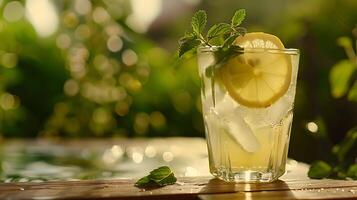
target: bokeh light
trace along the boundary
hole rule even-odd
[[[77,82],[74,80],[67,80],[64,85],[64,91],[67,95],[72,96],[76,95],[77,94],[79,90],[79,86]]]
[[[314,122],[308,122],[306,125],[307,130],[313,133],[316,133],[318,130],[318,125]]]
[[[57,47],[61,49],[66,49],[70,47],[71,43],[71,38],[66,34],[61,34],[57,36],[56,43]]]
[[[156,148],[154,146],[150,145],[148,145],[145,149],[145,155],[150,158],[152,158],[156,156],[157,152]]]
[[[150,122],[153,127],[157,129],[163,128],[166,124],[166,119],[164,115],[160,112],[156,112],[158,111],[151,113],[150,116]]]
[[[5,5],[3,12],[3,16],[6,20],[10,22],[14,22],[19,20],[23,17],[24,13],[24,9],[22,4],[18,1],[11,1]]]
[[[13,53],[3,53],[1,56],[0,54],[1,58],[1,63],[4,67],[11,68],[15,67],[17,64],[17,55]]]
[[[174,157],[173,153],[171,152],[164,152],[162,156],[162,157],[165,162],[169,162],[173,161]]]
[[[160,13],[162,9],[162,0],[148,0],[144,3],[143,4],[141,0],[130,0],[133,11],[128,17],[126,23],[132,28],[136,31],[141,32],[146,32],[148,28],[155,19]]]
[[[3,93],[0,97],[0,104],[1,108],[5,109],[3,110],[8,110],[14,108],[16,104],[16,102],[14,101],[16,101],[15,97],[11,94],[7,93]]]
[[[112,52],[118,52],[123,47],[123,43],[121,39],[117,36],[110,36],[107,42],[107,46],[108,50],[110,50]]]
[[[75,11],[79,14],[84,15],[88,14],[91,10],[92,6],[91,2],[88,0],[75,0]]]
[[[133,50],[129,49],[125,50],[122,54],[122,60],[125,65],[130,66],[131,66],[137,63],[138,59],[137,55]]]
[[[107,11],[102,7],[96,7],[94,10],[93,15],[93,19],[96,23],[101,24],[106,22],[109,21],[110,17]]]
[[[45,0],[27,0],[26,3],[26,15],[28,19],[34,27],[39,36],[46,37],[51,35],[58,29],[59,21],[58,17],[57,12],[52,2],[53,1]]]
[[[136,133],[141,134],[141,135],[146,133],[148,131],[148,127],[150,118],[148,114],[143,112],[141,113],[136,114],[134,122],[134,129]]]

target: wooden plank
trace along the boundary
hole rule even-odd
[[[232,194],[225,194],[203,195],[199,195],[200,200],[234,200],[243,199],[250,200],[248,199],[261,200],[275,200],[279,199],[279,200],[302,199],[325,199],[323,200],[330,199],[357,199],[357,187],[346,187],[342,188],[335,188],[313,189],[287,190],[277,191],[270,191],[248,192],[239,192]]]
[[[71,181],[50,181],[39,183],[32,182],[20,183],[0,183],[0,199],[22,200],[23,199],[133,199],[162,199],[179,200],[183,199],[188,200],[201,198],[202,199],[220,199],[224,198],[231,199],[249,198],[254,196],[254,199],[276,199],[307,198],[318,199],[325,198],[329,199],[346,198],[357,198],[355,190],[357,186],[357,181],[329,180],[311,180],[306,176],[308,168],[307,164],[297,163],[295,164],[289,164],[287,173],[278,181],[272,183],[258,184],[239,184],[229,183],[216,179],[201,171],[201,177],[179,177],[178,182],[176,184],[160,188],[155,188],[146,190],[134,187],[135,179],[95,180]],[[29,141],[14,141],[6,144],[7,147],[12,148],[30,145],[40,148],[53,148],[55,144],[77,152],[88,146],[92,148],[104,149],[119,144],[125,146],[135,145],[136,146],[147,146],[149,141],[158,144],[186,144],[181,148],[187,148],[187,146],[195,146],[195,152],[200,151],[205,156],[206,150],[205,142],[201,139],[175,138],[170,139],[140,140],[110,140],[52,141],[42,140],[27,142]],[[128,177],[137,177],[136,173]]]
[[[134,187],[134,180],[106,180],[100,181],[96,180],[88,181],[75,181],[36,183],[8,183],[0,184],[0,199],[34,199],[39,198],[62,199],[67,199],[90,198],[94,199],[99,198],[112,198],[145,197],[146,199],[155,198],[159,196],[169,196],[174,195],[178,198],[182,197],[193,198],[197,195],[202,194],[214,194],[221,193],[244,192],[273,191],[303,190],[316,189],[324,188],[326,190],[330,188],[346,188],[357,187],[357,181],[327,180],[311,180],[307,181],[303,180],[287,181],[277,181],[272,183],[260,184],[239,184],[229,183],[210,177],[194,177],[190,178],[180,178],[177,184],[159,188],[145,190]]]

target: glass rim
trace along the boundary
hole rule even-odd
[[[300,52],[300,50],[295,48],[274,49],[273,49],[274,48],[242,48],[235,51],[240,52],[245,53],[243,52],[252,53],[260,53],[264,52],[273,53],[281,53],[285,54],[298,55]],[[199,46],[197,50],[199,53],[212,52],[216,51],[219,47],[220,46]]]

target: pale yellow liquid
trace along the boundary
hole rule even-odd
[[[285,166],[288,148],[290,127],[292,119],[292,113],[290,113],[277,125],[269,127],[259,128],[252,132],[260,144],[260,148],[254,152],[248,152],[242,148],[242,147],[223,127],[215,127],[210,129],[209,134],[210,162],[210,169],[213,174],[217,175],[226,180],[231,181],[237,181],[235,179],[236,173],[245,172],[257,172],[264,177],[259,177],[260,181],[270,181],[275,179],[282,175],[285,171]],[[241,176],[250,176],[248,173]]]
[[[210,166],[210,170],[212,174],[221,179],[234,182],[270,182],[275,180],[284,174],[288,150],[289,138],[293,115],[292,112],[296,86],[296,83],[299,55],[290,55],[292,66],[292,73],[291,82],[287,92],[279,99],[270,106],[266,108],[250,108],[241,105],[230,97],[224,86],[216,80],[213,83],[211,77],[207,77],[206,68],[214,64],[214,59],[211,52],[204,52],[199,54],[198,60],[199,68],[199,72],[202,82],[202,108],[205,124]],[[260,146],[253,151],[249,151],[241,145],[250,145],[248,138],[253,138]],[[239,123],[248,128],[227,128],[227,119],[232,124]],[[245,144],[238,140],[240,136],[246,137]],[[238,117],[240,122],[234,121]]]

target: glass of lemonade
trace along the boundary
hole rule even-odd
[[[210,171],[215,176],[226,181],[235,182],[272,182],[284,174],[288,150],[290,133],[293,115],[293,110],[299,59],[299,51],[295,49],[285,49],[279,39],[272,35],[261,33],[248,33],[235,43],[244,48],[223,64],[216,63],[215,55],[216,47],[199,47],[198,52],[198,63],[202,86],[201,94],[202,100],[202,109],[205,125],[206,135],[208,146]]]

